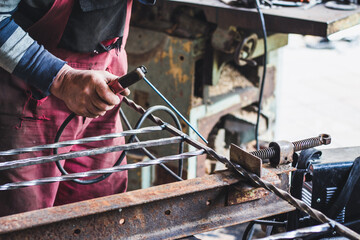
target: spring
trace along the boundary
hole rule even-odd
[[[299,151],[301,150],[310,148],[322,145],[322,142],[320,137],[312,137],[314,138],[310,138],[298,141],[293,142],[294,147],[294,151]]]
[[[270,148],[261,149],[257,151],[250,152],[250,154],[251,154],[264,160],[264,159],[268,159],[273,158],[276,154],[276,152],[274,148],[272,147],[268,147]]]

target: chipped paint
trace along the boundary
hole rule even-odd
[[[169,67],[170,67],[169,71],[166,72],[166,74],[171,75],[176,80],[175,83],[176,86],[175,86],[177,89],[177,82],[181,83],[185,83],[190,79],[188,75],[184,74],[183,75],[183,70],[180,66],[180,65],[175,62],[174,59],[174,55],[173,48],[172,44],[169,47],[169,53],[168,51],[169,57]],[[174,43],[175,42],[176,44],[177,40],[173,40],[170,42]]]
[[[192,45],[190,41],[187,42],[183,44],[183,48],[185,52],[190,53],[191,51],[191,47]]]

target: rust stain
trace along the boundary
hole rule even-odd
[[[191,49],[191,42],[190,41],[188,42],[183,44],[183,47],[184,51],[190,53]]]
[[[154,58],[154,62],[157,63],[161,61],[170,55],[165,51],[161,51],[158,55],[157,53],[156,56]]]
[[[181,83],[185,83],[189,80],[189,76],[188,76],[185,74],[183,74],[183,70],[182,69],[179,65],[175,63],[174,58],[174,54],[172,45],[170,45],[169,48],[169,67],[170,67],[169,71],[166,72],[166,74],[171,75],[176,80],[175,83],[175,88],[177,89],[178,82]]]
[[[266,189],[261,188],[257,188],[249,190],[243,189],[241,189],[243,190],[234,188],[230,190],[228,194],[228,203],[229,205],[233,205],[251,201],[260,199],[265,197],[270,193],[265,190]]]

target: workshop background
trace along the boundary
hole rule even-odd
[[[326,39],[319,37],[290,34],[288,45],[281,50],[282,72],[280,79],[281,83],[277,91],[278,102],[277,121],[275,132],[275,140],[289,139],[291,140],[302,139],[324,131],[332,135],[332,144],[317,148],[340,148],[360,145],[358,134],[360,130],[360,96],[358,92],[360,88],[360,69],[357,58],[360,54],[360,26],[356,26],[335,34]],[[197,235],[195,236],[203,240],[241,240],[247,224],[242,224]],[[259,226],[254,233],[254,237],[266,237],[264,233]]]
[[[356,26],[350,29],[334,34],[329,37],[330,42],[322,44],[317,43],[323,38],[309,36],[289,35],[289,45],[283,48],[282,67],[283,73],[281,77],[278,92],[278,115],[275,133],[277,139],[301,139],[322,132],[326,132],[332,135],[332,143],[324,148],[359,146],[360,142],[358,135],[360,131],[360,97],[359,93],[360,85],[360,70],[358,58],[360,54],[360,27]]]

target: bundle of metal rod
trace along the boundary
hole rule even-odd
[[[66,159],[75,158],[86,156],[90,156],[94,155],[107,153],[111,152],[122,151],[133,150],[146,147],[151,147],[164,145],[169,144],[179,143],[183,141],[183,138],[179,136],[175,137],[171,137],[162,139],[150,140],[137,143],[133,143],[115,146],[96,148],[88,150],[83,150],[53,155],[37,157],[5,162],[0,163],[0,170],[4,170],[32,165],[50,162],[53,162]]]
[[[51,183],[65,181],[69,181],[80,178],[87,177],[96,176],[102,174],[113,173],[128,170],[156,165],[188,158],[201,155],[206,152],[203,150],[196,150],[198,151],[189,152],[181,154],[168,156],[151,160],[152,161],[144,161],[136,163],[117,166],[115,167],[102,169],[64,175],[57,177],[51,177],[27,181],[11,183],[0,185],[0,191],[9,190],[31,186]]]
[[[227,166],[228,168],[233,170],[239,174],[247,179],[256,186],[264,188],[275,194],[282,199],[286,201],[298,209],[307,213],[314,219],[322,223],[326,223],[331,225],[338,233],[350,239],[360,239],[360,235],[343,225],[329,218],[325,215],[319,211],[310,207],[302,201],[297,199],[293,197],[287,192],[278,188],[272,184],[260,178],[256,175],[248,172],[239,165],[232,162],[225,157],[217,153],[209,147],[201,143],[190,138],[185,134],[177,129],[165,123],[166,129],[176,135],[183,137],[187,143],[193,146],[198,149],[202,149],[206,151],[210,155]],[[124,98],[126,104],[138,112],[142,114],[146,111],[143,108],[131,100]],[[149,118],[153,121],[158,124],[164,124],[162,120],[154,116],[150,115]]]

